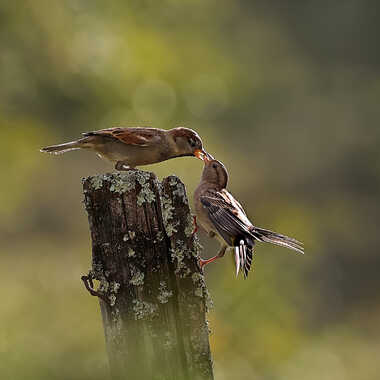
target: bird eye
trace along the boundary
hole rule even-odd
[[[215,169],[217,168],[217,167],[216,163],[215,163],[211,166]]]
[[[189,139],[189,143],[191,147],[195,147],[196,145],[195,141],[193,139]]]

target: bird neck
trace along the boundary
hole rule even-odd
[[[179,148],[175,140],[174,136],[173,129],[171,130],[169,130],[166,135],[166,140],[169,153],[174,157],[179,155],[180,153]]]
[[[223,187],[219,184],[212,181],[201,181],[201,182],[198,187],[199,189],[204,190],[212,190],[219,191],[223,190]]]
[[[206,166],[202,174],[201,182],[208,184],[208,186],[212,187],[218,190],[219,191],[227,187],[228,178],[227,173],[219,171],[210,170],[210,166]]]

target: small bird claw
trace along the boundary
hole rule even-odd
[[[205,264],[204,263],[205,260],[204,260],[200,258],[198,260],[198,265],[201,270],[202,274],[203,272],[203,268]]]

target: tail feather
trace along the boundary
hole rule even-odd
[[[238,276],[240,270],[242,272],[245,280],[246,279],[251,268],[253,253],[253,242],[250,241],[250,238],[247,242],[243,239],[239,241],[239,246],[234,246],[235,252],[235,258],[236,276]]]
[[[270,243],[288,248],[296,251],[302,254],[304,254],[303,244],[295,239],[289,237],[269,230],[254,227],[251,232],[252,236],[256,239],[260,241]]]
[[[245,274],[245,278],[247,278],[248,274],[251,269],[253,254],[254,253],[253,251],[254,247],[247,246],[245,247],[247,251],[245,266],[244,269]]]
[[[41,152],[53,154],[57,155],[65,153],[69,151],[80,149],[82,148],[81,144],[77,141],[73,141],[71,142],[65,143],[57,145],[54,145],[46,147],[40,149]]]
[[[241,263],[240,262],[240,254],[239,247],[237,246],[234,247],[235,255],[235,263],[236,273],[236,277],[238,276],[240,268]]]
[[[242,269],[244,277],[244,279],[246,279],[251,268],[253,253],[253,246],[247,245],[244,243],[240,245],[241,249],[242,247],[244,260],[243,262]]]

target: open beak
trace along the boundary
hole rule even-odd
[[[204,150],[196,149],[194,152],[194,156],[203,161],[204,161],[207,155],[207,154]]]
[[[205,152],[205,155],[203,160],[205,163],[206,164],[215,159],[214,158],[211,154],[210,154],[207,152]]]
[[[195,156],[205,162],[205,164],[206,164],[212,160],[214,160],[213,156],[212,156],[207,152],[203,150],[198,149],[194,151],[194,156]]]

